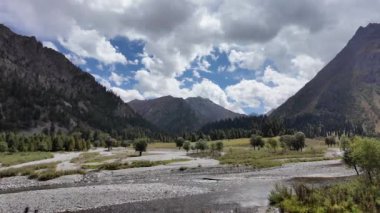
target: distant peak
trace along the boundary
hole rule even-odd
[[[199,96],[197,96],[195,97],[189,97],[185,99],[188,100],[204,100],[211,101],[207,98],[201,97]]]
[[[380,35],[380,24],[378,23],[369,23],[366,27],[360,26],[356,32],[353,38],[353,39],[358,40],[365,40],[374,38],[378,38]]]
[[[176,97],[174,97],[170,95],[166,95],[168,96],[163,96],[156,99],[179,99]]]

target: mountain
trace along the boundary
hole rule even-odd
[[[228,110],[214,103],[208,99],[198,97],[183,99],[170,96],[165,96],[159,98],[148,100],[134,100],[128,103],[137,113],[141,115],[147,120],[154,124],[163,130],[167,132],[178,134],[184,132],[193,131],[197,130],[205,124],[211,122],[223,119],[237,117],[242,115]]]
[[[151,124],[147,122],[118,97],[96,82],[94,78],[74,65],[62,54],[49,48],[43,47],[41,43],[37,41],[35,37],[29,37],[17,35],[4,25],[0,25],[0,131],[9,130],[25,130],[37,132],[47,128],[65,131],[80,128],[97,129],[109,132],[113,130],[121,130],[132,127],[152,128]]]
[[[336,130],[357,131],[369,134],[380,132],[380,24],[369,24],[368,26],[359,28],[353,37],[343,49],[308,83],[298,92],[273,112],[270,116],[284,118],[288,126],[313,132],[327,131]]]

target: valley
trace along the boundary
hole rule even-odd
[[[0,211],[9,212],[19,212],[28,207],[32,210],[38,210],[42,212],[76,211],[81,212],[123,212],[127,210],[133,212],[158,210],[164,212],[174,209],[181,212],[206,211],[228,212],[234,209],[240,209],[243,213],[255,210],[263,212],[268,208],[268,195],[276,183],[282,183],[289,184],[292,180],[320,178],[324,182],[329,179],[352,176],[355,172],[343,165],[340,159],[308,162],[288,163],[270,168],[256,169],[250,166],[221,165],[217,159],[191,157],[183,150],[178,150],[174,143],[170,144],[154,144],[141,157],[133,156],[134,150],[122,148],[115,148],[110,152],[102,148],[93,149],[86,152],[56,153],[53,158],[25,163],[10,167],[20,167],[59,161],[58,166],[66,165],[64,169],[75,169],[84,163],[94,163],[106,161],[148,161],[153,162],[170,160],[170,163],[149,167],[133,168],[114,170],[89,171],[85,174],[63,176],[55,179],[44,181],[29,179],[25,176],[8,177],[0,179]],[[223,152],[228,152],[232,149],[237,150],[251,149],[247,138],[229,141],[224,141],[225,147]],[[324,157],[340,157],[341,153],[338,148],[323,148]],[[308,147],[318,148],[322,147],[317,141],[308,142]],[[275,158],[276,153],[270,155]],[[0,172],[5,169],[0,167]],[[78,157],[88,155],[84,158]]]
[[[361,3],[350,1],[246,1],[152,0],[92,1],[88,0],[46,1],[0,0],[0,213],[38,213],[63,212],[86,213],[133,212],[230,213],[234,212],[285,213],[306,213],[380,212],[380,12],[380,1]]]

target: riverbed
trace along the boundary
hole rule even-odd
[[[237,210],[241,212],[265,212],[268,208],[268,195],[275,185],[281,183],[285,184],[294,179],[313,178],[335,178],[353,176],[354,172],[346,167],[338,160],[321,161],[286,164],[280,167],[257,170],[245,167],[235,167],[218,165],[217,160],[192,158],[188,161],[153,167],[128,169],[113,171],[92,172],[85,175],[76,175],[66,176],[43,182],[28,179],[24,177],[16,177],[4,178],[0,180],[0,212],[23,212],[27,207],[32,213],[35,209],[39,212],[229,212]],[[184,153],[174,150],[159,150],[141,158],[145,160],[160,159],[164,156],[173,158],[184,157]]]

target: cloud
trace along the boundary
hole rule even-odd
[[[218,85],[207,79],[202,79],[201,83],[194,84],[192,88],[190,93],[194,96],[197,97],[197,96],[209,99],[215,103],[233,111],[241,113],[245,112],[238,106],[228,101],[228,98],[226,94],[223,89],[221,89]]]
[[[144,97],[149,98],[154,98],[167,95],[170,95],[178,97],[189,97],[190,93],[189,89],[181,88],[181,82],[173,77],[169,78],[158,73],[147,71],[149,70],[138,70],[135,74],[134,79],[138,82],[135,87],[136,89],[142,93]]]
[[[263,63],[265,59],[264,55],[258,51],[241,51],[233,49],[229,52],[228,57],[229,60],[232,65],[232,68],[228,70],[231,71],[235,71],[237,67],[250,70],[256,70],[260,68],[260,67]]]
[[[111,90],[114,94],[118,95],[125,103],[126,101],[126,103],[136,99],[142,100],[145,98],[136,90],[128,90],[117,87],[112,87]]]
[[[41,43],[44,45],[42,46],[50,48],[56,51],[58,51],[58,49],[54,43],[50,41],[45,41]]]
[[[67,53],[69,54],[65,54],[65,57],[73,63],[77,65],[82,65],[86,64],[86,60],[81,57],[80,57],[73,53]]]
[[[80,57],[94,58],[106,64],[119,63],[126,64],[127,60],[125,56],[117,51],[115,47],[103,36],[102,36],[95,30],[84,30],[77,26],[72,26],[71,32],[67,38],[59,37],[58,40],[61,44],[61,45],[70,50]]]
[[[307,81],[307,80],[299,76],[299,77],[294,78],[281,73],[268,66],[265,70],[263,74],[259,79],[255,80],[247,80],[243,79],[237,84],[228,86],[225,90],[227,95],[241,107],[245,107],[258,108],[262,104],[264,107],[265,112],[278,106],[282,103],[289,97],[295,94]]]
[[[309,80],[313,78],[317,73],[319,71],[320,71],[325,63],[320,59],[318,58],[313,58],[307,55],[303,54],[297,56],[291,60],[292,65],[294,66],[295,70],[297,70],[300,76],[301,77]]]
[[[96,80],[103,86],[107,89],[110,89],[111,87],[111,83],[107,80],[100,76],[96,74],[92,74],[91,72],[91,74],[95,79]]]
[[[0,4],[0,20],[23,34],[36,35],[40,40],[57,42],[72,52],[66,56],[76,64],[83,64],[83,59],[93,58],[105,65],[116,64],[121,65],[132,64],[111,42],[114,37],[125,37],[132,42],[135,38],[145,43],[141,62],[132,61],[140,66],[138,71],[129,73],[134,79],[132,87],[145,98],[171,95],[185,97],[193,95],[207,87],[217,90],[215,94],[204,93],[228,107],[238,109],[246,106],[255,107],[262,105],[267,109],[278,106],[316,73],[326,62],[330,61],[347,42],[359,26],[380,21],[380,1],[363,2],[354,0],[339,1],[337,0],[305,1],[291,0],[286,1],[268,0],[264,1],[254,0],[241,0],[237,1],[223,0],[185,0],[181,1],[163,0],[115,0],[111,1],[91,0],[74,0],[60,1],[38,0],[34,1],[2,0]],[[223,88],[210,80],[204,79],[199,82],[190,82],[185,88],[179,80],[196,60],[200,60],[197,72],[207,70],[218,75],[231,75],[225,70],[232,71],[239,69],[256,70],[257,79],[244,78],[237,83],[233,82]],[[214,53],[215,48],[227,54],[231,67],[221,64],[214,66],[213,62],[199,59],[210,57],[215,61],[221,56]],[[110,88],[110,80],[99,76],[98,81]],[[272,68],[263,69],[263,63],[271,61]],[[114,76],[111,81],[120,83]],[[195,74],[200,79],[204,76]]]
[[[109,80],[113,82],[118,86],[121,86],[123,83],[128,81],[129,80],[128,78],[121,75],[116,74],[118,73],[112,72],[111,73],[110,77],[109,75]]]

